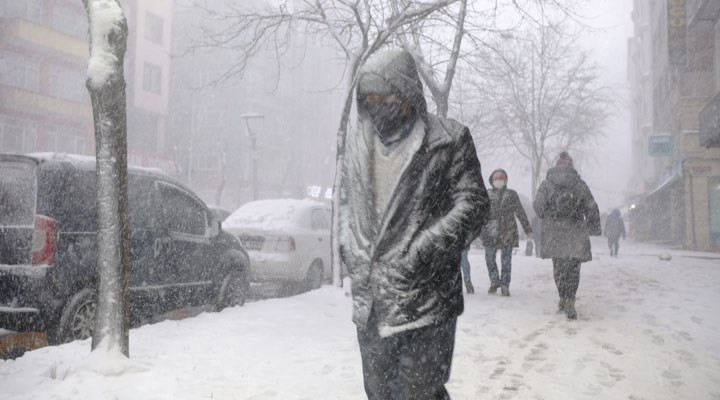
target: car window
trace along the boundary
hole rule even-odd
[[[185,191],[170,184],[159,182],[158,187],[160,193],[161,203],[161,223],[171,231],[184,234],[199,236],[204,235],[207,227],[207,211],[205,206]]]
[[[330,225],[330,221],[326,211],[322,209],[313,209],[311,215],[311,228],[314,230],[325,230],[329,229]]]
[[[155,200],[153,196],[152,186],[154,182],[150,179],[130,174],[128,177],[128,219],[130,230],[139,229],[150,229],[154,227],[156,223]]]

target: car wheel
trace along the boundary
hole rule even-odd
[[[244,305],[249,289],[249,285],[245,276],[245,274],[237,272],[231,272],[224,278],[219,291],[218,300],[216,306],[216,311],[220,311],[226,308],[236,306],[240,306]]]
[[[308,270],[305,281],[305,287],[307,291],[319,289],[321,287],[323,280],[323,270],[321,262],[316,261],[311,264]]]
[[[91,289],[83,289],[77,293],[68,301],[63,310],[55,335],[50,335],[51,341],[55,344],[69,342],[76,340],[82,340],[91,337],[93,333],[95,320],[95,314],[97,306],[97,296],[95,290]]]

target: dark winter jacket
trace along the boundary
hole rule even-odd
[[[532,233],[529,221],[516,192],[511,189],[497,189],[493,188],[488,191],[491,205],[491,209],[489,219],[484,228],[481,235],[484,247],[501,248],[506,248],[519,247],[519,239],[516,218],[519,220],[526,234]]]
[[[619,239],[620,237],[625,238],[626,233],[625,228],[624,222],[622,218],[619,210],[615,209],[611,213],[606,219],[605,230],[605,236],[609,239],[615,241]]]
[[[374,206],[372,149],[373,131],[363,109],[358,112],[358,129],[348,135],[341,171],[341,183],[339,193],[339,236],[341,261],[352,279],[353,321],[361,328],[365,328],[372,309],[381,336],[386,336],[451,320],[463,311],[460,265],[461,253],[478,234],[487,216],[489,204],[473,140],[467,128],[452,120],[439,118],[427,113],[424,99],[416,97],[417,87],[422,88],[414,63],[406,52],[384,53],[372,60],[361,70],[361,74],[373,73],[401,88],[403,95],[412,100],[420,116],[417,123],[423,128],[412,133],[423,135],[421,145],[408,159],[403,169],[396,172],[398,179],[384,214],[379,216]],[[398,78],[415,82],[397,83]]]
[[[540,239],[540,250],[542,258],[556,258],[575,259],[583,262],[590,261],[592,257],[589,235],[599,236],[601,232],[600,218],[598,207],[589,188],[574,168],[570,166],[557,166],[548,170],[546,179],[541,183],[534,201],[534,208],[537,214],[541,218],[542,232]],[[568,200],[574,204],[570,212],[559,210]]]

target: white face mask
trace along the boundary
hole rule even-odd
[[[506,181],[504,180],[494,180],[492,185],[493,185],[494,188],[499,189],[504,188],[506,184]]]

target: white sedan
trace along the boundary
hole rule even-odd
[[[223,228],[237,236],[250,256],[251,281],[280,281],[300,283],[308,290],[320,288],[322,282],[331,278],[330,247],[330,225],[331,211],[328,206],[320,202],[308,200],[279,199],[248,202],[230,215],[223,223]]]

